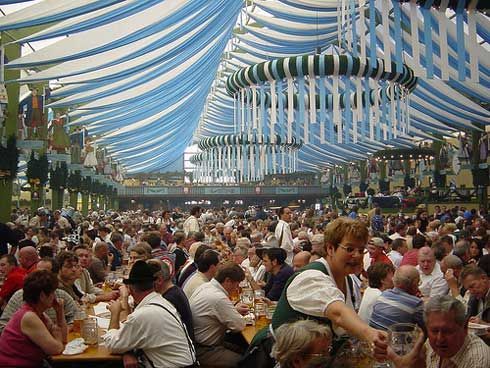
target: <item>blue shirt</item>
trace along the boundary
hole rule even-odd
[[[423,321],[423,303],[422,299],[410,294],[398,288],[395,288],[383,291],[373,307],[373,312],[369,321],[369,325],[377,329],[387,330],[392,325],[398,323],[411,323],[419,325],[423,329],[425,329],[425,325]]]
[[[290,276],[294,274],[294,271],[292,267],[284,263],[279,271],[276,275],[271,275],[267,283],[264,288],[265,294],[268,299],[274,301],[278,301],[287,282]]]

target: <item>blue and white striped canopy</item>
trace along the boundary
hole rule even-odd
[[[5,67],[37,71],[10,83],[33,83],[55,80],[62,87],[52,92],[48,107],[67,110],[71,125],[85,125],[98,146],[105,146],[112,157],[122,163],[128,173],[159,171],[181,158],[187,146],[203,138],[235,133],[235,101],[226,92],[226,78],[241,68],[273,59],[313,53],[358,53],[357,42],[365,42],[365,47],[374,51],[374,57],[396,60],[403,58],[403,62],[419,74],[418,86],[410,97],[410,129],[407,134],[388,141],[368,141],[336,145],[320,143],[319,131],[312,131],[314,139],[303,145],[299,155],[300,169],[312,170],[365,158],[367,154],[392,146],[411,148],[420,139],[428,139],[462,130],[481,129],[490,123],[490,112],[485,108],[490,101],[490,18],[479,11],[471,18],[465,13],[448,9],[447,35],[438,28],[440,11],[423,8],[414,19],[408,5],[396,0],[161,0],[45,0],[0,18],[0,31],[44,25],[45,29],[17,41],[23,43],[67,36],[57,42],[8,63]],[[369,11],[351,21],[351,46],[339,43],[346,31],[339,24],[339,11],[369,6]],[[469,21],[474,22],[476,42],[459,42],[471,38]],[[415,29],[421,45],[414,50],[411,43]],[[19,0],[0,0],[0,5],[23,2]],[[473,81],[476,56],[479,82]],[[424,74],[428,68],[435,77],[429,78]],[[447,62],[440,47],[447,47]],[[385,17],[386,6],[394,16]],[[432,31],[430,38],[425,37],[428,29]]]

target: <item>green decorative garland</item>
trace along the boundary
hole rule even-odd
[[[88,194],[92,192],[92,178],[88,176],[89,177],[86,177],[82,178],[81,183],[81,192],[85,194]]]
[[[360,58],[347,55],[329,55],[321,54],[319,55],[305,55],[282,58],[253,65],[239,70],[228,77],[226,84],[227,93],[232,97],[241,89],[266,82],[271,79],[280,80],[290,77],[294,77],[310,75],[309,67],[310,59],[313,64],[313,69],[314,75],[322,77],[334,75],[334,72],[337,66],[338,71],[338,75],[367,77],[381,79],[397,83],[404,87],[410,92],[417,86],[417,80],[411,68],[404,64],[402,73],[396,73],[396,63],[392,62],[392,72],[385,72],[384,64],[384,60],[378,58],[376,66],[371,66],[370,60],[366,59],[363,65]],[[353,67],[348,74],[348,65],[351,61]],[[321,63],[324,68],[324,74],[319,72]],[[302,68],[298,71],[298,63]]]
[[[1,156],[0,165],[0,179],[14,179],[17,175],[19,159],[19,150],[16,145],[16,137],[12,134],[7,140],[6,148],[0,144],[0,158]]]
[[[382,150],[375,153],[373,155],[374,158],[382,160],[400,160],[421,159],[433,157],[435,156],[435,151],[431,149],[427,148],[415,148],[411,149],[396,149]]]
[[[70,174],[67,181],[68,190],[71,192],[77,192],[81,191],[82,179],[80,172],[81,171],[75,171]]]
[[[60,165],[55,168],[56,169],[51,168],[50,171],[50,185],[51,189],[54,189],[61,190],[67,187],[68,177],[68,171],[67,166],[65,162],[61,162]]]
[[[27,166],[26,174],[29,183],[36,185],[44,185],[48,182],[49,164],[46,154],[42,154],[38,159],[35,158],[34,151],[32,151]]]

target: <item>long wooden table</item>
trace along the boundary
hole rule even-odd
[[[253,338],[258,331],[262,329],[260,328],[255,328],[257,327],[253,325],[249,325],[245,327],[245,328],[241,333],[243,337],[244,337],[248,344],[250,344],[253,339]]]
[[[51,359],[55,364],[58,363],[93,362],[100,361],[98,362],[107,361],[122,361],[122,355],[118,354],[111,354],[107,348],[99,343],[94,345],[90,345],[83,353],[74,355],[63,355],[63,354],[52,356]],[[70,332],[68,336],[68,342],[76,338],[80,337],[80,334]],[[100,328],[98,329],[99,336],[99,342],[101,341],[101,336],[105,334],[106,331]],[[89,307],[87,314],[94,315],[93,307]]]

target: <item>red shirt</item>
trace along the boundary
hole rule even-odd
[[[404,255],[400,264],[400,266],[407,265],[417,266],[418,264],[418,249],[411,249]]]
[[[37,262],[34,262],[33,264],[26,269],[23,268],[24,272],[25,270],[27,274],[29,274],[37,269]]]
[[[14,267],[7,275],[3,285],[0,291],[0,296],[6,303],[15,292],[23,287],[24,279],[27,273],[23,268],[19,267]]]
[[[371,262],[370,265],[372,265],[376,263],[384,263],[393,266],[392,262],[391,261],[384,253],[380,253],[380,254],[373,258],[371,258]]]

